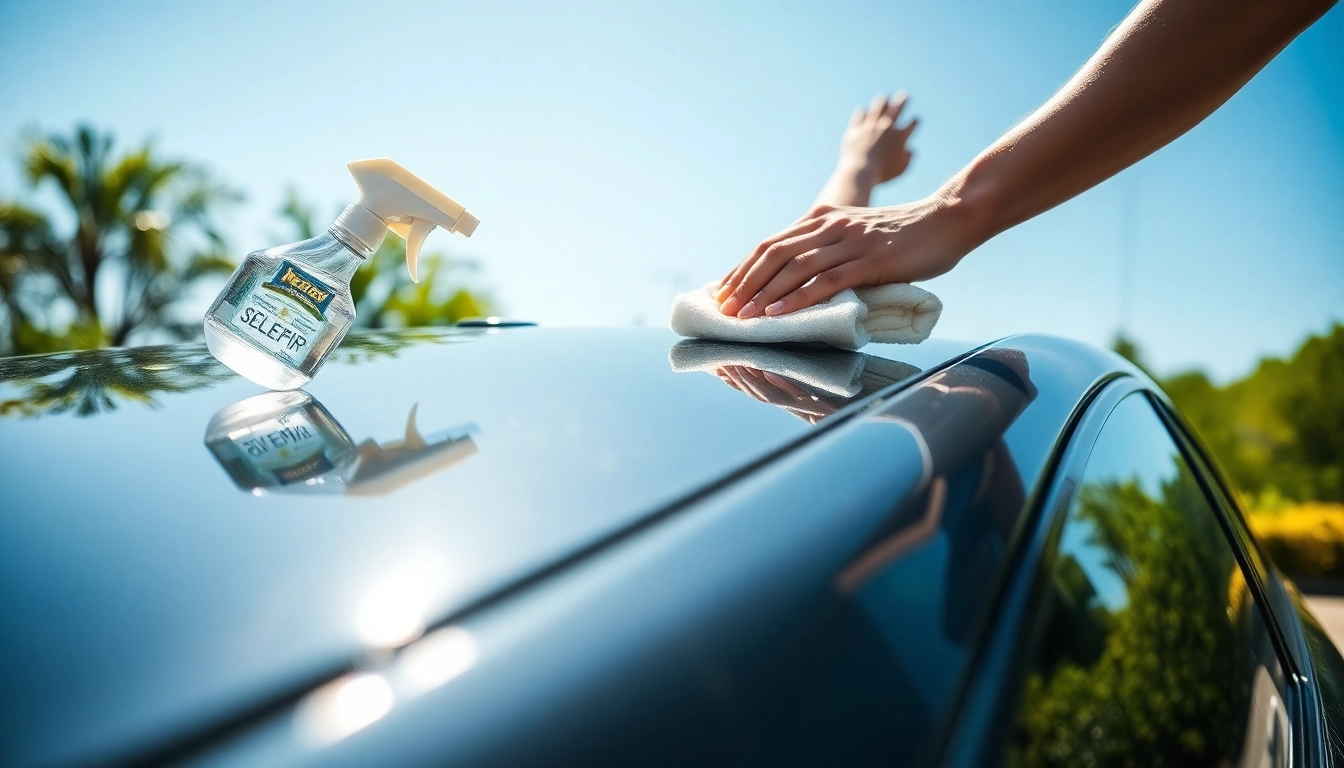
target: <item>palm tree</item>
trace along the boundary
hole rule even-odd
[[[113,154],[113,137],[79,125],[71,136],[33,134],[26,139],[22,167],[30,186],[52,185],[68,208],[69,232],[60,232],[53,216],[15,201],[0,200],[0,353],[21,354],[91,346],[123,346],[134,335],[160,330],[173,338],[190,338],[199,332],[198,322],[180,320],[173,311],[194,283],[208,275],[227,274],[234,267],[209,216],[220,205],[241,199],[237,193],[213,181],[204,170],[181,161],[159,159],[148,143],[124,154]]]

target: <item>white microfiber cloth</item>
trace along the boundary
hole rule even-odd
[[[699,289],[679,294],[674,301],[670,321],[671,329],[682,336],[740,342],[768,343],[789,342],[821,342],[843,349],[856,350],[870,342],[914,344],[926,339],[940,316],[942,307],[940,300],[929,292],[909,284],[894,284],[845,290],[825,302],[781,316],[762,316],[744,320],[722,314],[713,296],[717,286],[711,283]]]

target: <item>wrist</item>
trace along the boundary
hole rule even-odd
[[[855,182],[871,188],[874,184],[875,171],[873,167],[866,159],[841,157],[832,174],[832,178],[839,178]]]
[[[869,205],[873,187],[872,174],[864,168],[852,168],[841,165],[837,167],[823,187],[816,201],[820,205],[865,207]]]
[[[999,213],[1002,209],[1000,187],[981,159],[977,159],[942,185],[934,196],[947,211],[965,245],[966,253],[970,252],[1007,228],[999,222]]]

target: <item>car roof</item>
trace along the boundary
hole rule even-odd
[[[248,423],[257,388],[218,365],[199,344],[55,354],[0,361],[0,466],[6,467],[6,514],[0,522],[0,572],[6,584],[23,585],[0,609],[8,696],[26,703],[14,716],[6,764],[81,761],[93,755],[129,754],[172,733],[191,731],[318,680],[382,643],[397,643],[399,621],[428,626],[782,453],[828,424],[816,415],[766,404],[724,383],[717,371],[754,369],[798,383],[814,407],[839,411],[968,351],[974,345],[943,341],[907,346],[873,345],[862,354],[803,346],[769,350],[677,339],[664,329],[514,329],[380,332],[349,338],[303,395],[288,401],[328,446],[321,458],[280,467],[248,464],[243,445],[293,425],[262,407],[262,422]],[[385,616],[392,595],[402,614]],[[350,460],[352,471],[322,465]]]
[[[984,639],[997,620],[999,586],[1006,581],[1054,462],[1089,403],[1112,381],[1141,373],[1114,355],[1061,339],[1025,335],[989,345],[849,403],[782,452],[595,545],[577,556],[445,619],[396,653],[349,669],[313,688],[272,700],[268,707],[178,742],[155,757],[189,757],[219,763],[426,764],[916,764],[939,753],[967,685],[1003,685],[977,678]],[[353,723],[347,711],[372,713]]]

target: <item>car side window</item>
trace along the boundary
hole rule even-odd
[[[1282,765],[1290,758],[1283,675],[1270,636],[1214,508],[1146,395],[1137,392],[1119,401],[1098,435],[1052,551],[1042,560],[1044,596],[1034,620],[1029,663],[1007,761],[1011,765]]]

